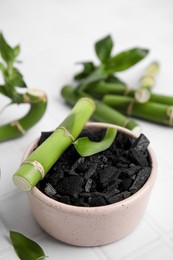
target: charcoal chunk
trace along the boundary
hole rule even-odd
[[[106,205],[105,199],[101,196],[94,196],[96,197],[91,197],[89,201],[91,207],[92,206],[101,206]]]
[[[76,198],[78,197],[82,190],[82,188],[83,178],[80,176],[69,176],[65,178],[64,178],[57,183],[57,188],[56,186],[57,193],[59,193],[65,195],[70,195]]]
[[[151,172],[151,171],[150,167],[146,167],[146,168],[141,169],[137,175],[137,176],[133,184],[130,188],[129,190],[134,194],[136,192],[142,187],[148,178]]]
[[[132,156],[136,163],[137,162],[141,167],[145,167],[149,166],[148,161],[147,159],[141,151],[134,148],[131,149]]]
[[[89,178],[86,183],[85,188],[85,192],[90,192],[93,180]]]
[[[46,195],[47,194],[49,197],[53,198],[56,193],[56,191],[54,187],[49,183],[47,183],[44,191]]]
[[[126,192],[122,192],[116,195],[109,198],[108,201],[110,204],[121,201],[122,200],[129,197],[131,194],[131,192],[125,191]]]
[[[144,134],[140,134],[140,136],[136,139],[131,148],[134,149],[138,150],[139,151],[145,152],[150,142],[149,141],[145,135]]]
[[[71,205],[70,198],[69,196],[62,196],[57,200],[63,203]]]
[[[127,178],[123,179],[123,180],[121,184],[122,189],[126,191],[128,191],[131,186],[133,182],[133,179],[131,178]]]
[[[86,180],[90,178],[95,172],[97,168],[97,165],[99,164],[95,163],[93,164],[91,164],[89,169],[85,172],[85,176],[84,176]]]
[[[119,175],[119,170],[117,168],[113,167],[108,167],[104,169],[99,172],[99,177],[100,183],[102,186],[104,188],[108,186],[112,179],[117,179]]]

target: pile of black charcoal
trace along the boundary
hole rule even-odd
[[[106,205],[121,201],[137,192],[144,184],[148,178],[151,172],[151,164],[147,149],[149,142],[145,135],[141,134],[137,139],[128,136],[123,133],[118,132],[114,142],[109,149],[94,155],[87,157],[81,157],[76,151],[72,144],[52,167],[45,177],[37,186],[42,192],[51,198],[60,202],[76,206],[93,207]],[[93,141],[100,141],[103,137],[105,133],[105,129],[95,133],[84,129],[80,136],[88,136]],[[44,132],[41,136],[39,143],[40,145],[52,132]]]

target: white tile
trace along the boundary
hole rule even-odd
[[[47,235],[44,236],[37,240],[39,244],[43,249],[46,255],[48,255],[51,260],[63,259],[64,260],[69,260],[69,258],[77,260],[82,260],[80,259],[86,260],[90,259],[95,260],[106,260],[106,258],[99,258],[92,248],[79,247],[73,246],[63,243],[62,243]]]
[[[4,223],[8,230],[12,230],[20,232],[29,236],[33,236],[40,233],[42,231],[36,223],[32,215],[27,197],[27,195],[23,192],[19,192],[9,197],[0,202],[0,217]]]
[[[151,229],[149,225],[143,220],[140,224],[135,231],[125,238],[112,244],[105,246],[104,245],[101,249],[107,257],[107,258],[112,260],[116,258],[119,259],[122,257],[126,257],[127,256],[133,252],[136,251],[137,248],[140,248],[147,244],[152,243],[152,241],[154,241],[158,239],[158,235],[155,231]]]
[[[13,184],[12,177],[18,166],[19,166],[20,160],[19,156],[17,154],[13,148],[13,146],[8,152],[4,152],[1,154],[1,158],[0,165],[1,169],[0,186],[0,201],[4,195],[9,193],[15,191],[16,189],[15,185]]]
[[[142,254],[138,256],[133,258],[135,260],[147,260],[145,259],[150,260],[164,260],[162,259],[168,260],[172,260],[173,258],[173,247],[172,249],[165,245],[165,244],[161,244],[157,246],[148,251],[147,251]]]
[[[173,178],[168,178],[170,179],[164,179],[163,182],[157,182],[153,190],[151,198],[149,204],[147,208],[147,214],[152,217],[152,220],[163,230],[167,232],[168,231],[172,229],[173,229],[173,220],[172,222],[173,216],[173,210],[171,198],[173,197],[173,188],[172,190],[173,184]]]

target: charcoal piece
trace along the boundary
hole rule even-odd
[[[117,168],[113,167],[108,167],[104,169],[99,172],[99,178],[101,186],[104,188],[108,186],[112,179],[117,179],[119,175],[119,170]]]
[[[62,196],[57,200],[60,202],[71,205],[70,198],[69,196]]]
[[[52,198],[53,198],[56,193],[56,191],[54,187],[49,183],[47,183],[45,189],[44,190],[45,194]]]
[[[118,189],[114,187],[111,191],[108,191],[107,194],[106,192],[104,196],[107,200],[111,197],[114,196],[120,192],[120,190],[118,190]]]
[[[120,188],[121,186],[123,190],[128,191],[132,184],[133,183],[133,179],[131,178],[127,178],[123,179],[123,180],[120,186]]]
[[[138,166],[134,164],[130,164],[130,167],[128,168],[124,168],[120,169],[122,173],[126,173],[129,177],[135,176],[133,175],[136,174],[141,168],[141,166]]]
[[[116,195],[109,198],[108,201],[110,204],[118,202],[130,196],[131,194],[131,192],[125,191],[123,192],[122,192]]]
[[[122,192],[124,199],[128,198],[131,194],[131,192],[127,191],[123,191],[125,192]]]
[[[86,192],[82,192],[80,195],[80,197],[84,197],[87,198],[96,196],[100,196],[104,197],[105,195],[105,193],[94,191],[96,192],[88,192],[90,193]]]
[[[57,193],[64,195],[69,195],[75,197],[73,198],[77,198],[81,192],[82,190],[83,178],[80,176],[69,176],[67,177],[62,179],[58,182],[56,187]]]
[[[116,195],[111,197],[108,199],[108,203],[111,204],[117,202],[118,202],[124,199],[124,197],[122,193],[120,193]]]
[[[120,162],[125,163],[127,165],[131,164],[130,163],[130,160],[124,156],[121,155],[119,158]],[[124,166],[123,168],[125,168]]]
[[[58,181],[63,178],[64,178],[64,172],[61,168],[59,171],[55,172],[53,173],[55,174],[50,175],[49,180],[50,178],[50,183],[54,186],[56,186]]]
[[[85,188],[85,192],[90,192],[93,180],[89,178],[86,183]]]
[[[151,172],[151,171],[150,167],[146,167],[146,168],[141,169],[138,173],[136,178],[134,182],[130,188],[129,190],[134,194],[136,192],[142,187],[148,178]]]
[[[137,149],[138,151],[142,151],[142,152],[146,151],[147,148],[150,142],[149,141],[145,135],[144,134],[140,134],[140,136],[136,139],[131,148],[133,149]]]
[[[134,148],[131,149],[132,157],[135,161],[136,162],[142,167],[146,167],[149,166],[148,160],[147,159],[141,151]]]
[[[105,199],[101,196],[94,196],[96,197],[91,197],[89,200],[90,207],[91,206],[101,206],[106,205]]]
[[[120,169],[122,168],[127,169],[129,165],[126,163],[121,162],[117,162],[116,165],[117,168]]]
[[[83,164],[85,159],[83,158],[85,157],[79,157],[72,166],[70,172],[69,170],[69,175],[76,175],[78,174],[74,171],[78,168],[79,168],[79,165]]]
[[[96,163],[92,164],[91,164],[89,169],[86,171],[84,176],[86,180],[90,178],[95,172],[98,164]]]

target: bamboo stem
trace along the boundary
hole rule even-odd
[[[159,64],[158,62],[154,62],[150,64],[146,70],[143,76],[140,80],[139,85],[136,91],[134,96],[137,102],[141,103],[145,103],[150,100],[151,92],[155,84],[155,78],[159,70]]]
[[[47,105],[47,98],[44,92],[39,90],[31,89],[29,89],[25,94],[21,95],[21,100],[22,104],[26,104],[27,103],[31,105],[29,110],[25,116],[20,119],[16,120],[13,121],[4,125],[0,126],[0,142],[6,141],[10,139],[19,137],[26,133],[26,131],[36,124],[42,117],[45,112]]]
[[[68,116],[51,135],[48,139],[44,142],[33,152],[30,155],[22,164],[13,177],[13,181],[18,188],[25,191],[29,191],[41,180],[56,161],[62,154],[78,136],[82,130],[95,108],[95,104],[92,99],[86,98],[81,98],[76,104]]]
[[[150,121],[170,126],[173,126],[173,106],[166,105],[153,102],[148,102],[144,104],[143,104],[136,102],[134,98],[121,96],[111,95],[105,95],[103,99],[103,102],[108,105],[117,109],[126,114],[126,115],[133,116]]]
[[[93,119],[98,121],[110,123],[122,126],[134,131],[139,133],[140,129],[139,125],[133,120],[124,116],[124,115],[114,109],[113,109],[102,102],[95,99],[96,109],[92,116]],[[62,89],[61,93],[62,95],[69,104],[74,105],[80,97],[90,97],[89,95],[84,92],[81,92],[79,93],[74,90],[76,89],[71,86],[64,86]]]

